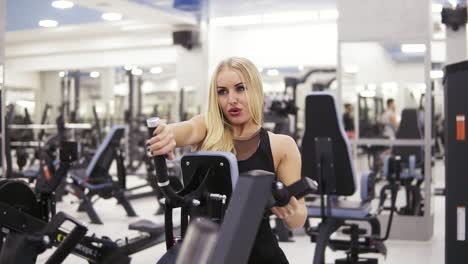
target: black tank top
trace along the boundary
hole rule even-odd
[[[268,217],[264,217],[260,224],[253,247],[250,254],[249,260],[248,264],[282,264],[289,263],[281,248],[279,246],[277,239],[270,226],[269,219]],[[261,128],[260,131],[260,141],[257,149],[255,153],[247,159],[238,161],[239,174],[251,170],[263,170],[275,173],[274,163],[268,133],[265,129]]]

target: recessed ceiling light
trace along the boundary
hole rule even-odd
[[[163,68],[161,67],[152,67],[150,70],[151,73],[154,74],[158,74],[163,72]]]
[[[431,70],[430,73],[430,78],[433,79],[439,79],[444,77],[444,72],[441,70]]]
[[[135,67],[135,68],[132,69],[131,72],[133,75],[141,75],[143,74],[143,70]]]
[[[94,71],[90,72],[90,77],[93,78],[98,78],[100,75],[101,74],[97,71]]]
[[[355,73],[359,72],[359,66],[355,65],[345,65],[344,68],[344,72],[350,74],[357,74]]]
[[[275,69],[270,69],[267,71],[267,75],[270,76],[277,76],[279,75],[279,71]]]
[[[40,20],[38,23],[39,26],[44,27],[50,28],[51,27],[56,27],[58,24],[58,22],[54,20]]]
[[[116,21],[121,20],[123,16],[121,14],[117,13],[112,13],[113,12],[109,13],[103,13],[101,16],[101,17],[103,20],[112,21]]]
[[[65,72],[64,71],[60,71],[59,73],[59,77],[63,77],[61,78],[65,77]]]
[[[426,50],[426,45],[424,44],[402,44],[401,47],[401,51],[404,53],[424,53]]]
[[[60,0],[56,1],[53,1],[51,5],[56,8],[61,9],[65,9],[72,8],[74,5],[74,3],[70,1]]]
[[[124,67],[124,69],[128,71],[132,69],[133,67],[134,66],[130,64],[126,64]]]

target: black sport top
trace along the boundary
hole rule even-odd
[[[258,230],[254,244],[249,257],[249,264],[282,264],[289,263],[281,248],[279,246],[277,239],[270,226],[268,217],[264,217],[261,222]],[[265,129],[261,128],[258,134],[254,135],[249,141],[255,140],[257,145],[256,151],[246,159],[238,161],[239,174],[251,170],[263,170],[275,173],[274,163],[268,133]],[[242,146],[244,140],[235,140],[236,151],[241,144]]]

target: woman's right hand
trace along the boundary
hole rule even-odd
[[[164,123],[160,122],[156,128],[153,133],[153,137],[146,142],[148,155],[153,156],[166,155],[167,159],[171,160],[174,159],[174,155],[173,150],[175,149],[176,145],[174,134],[171,127]]]

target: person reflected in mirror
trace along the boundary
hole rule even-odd
[[[383,129],[383,136],[390,139],[395,139],[396,135],[396,132],[399,126],[399,124],[396,113],[396,107],[394,99],[389,98],[386,102],[387,107],[385,112],[381,114],[380,121],[384,126]]]
[[[349,103],[344,104],[343,122],[345,131],[349,139],[353,139],[355,138],[354,119],[353,106]]]

